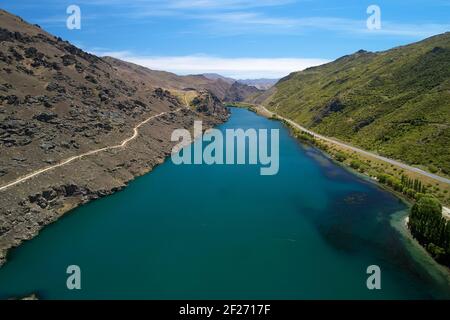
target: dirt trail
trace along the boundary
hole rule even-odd
[[[11,187],[26,181],[43,173],[50,171],[68,164],[79,159],[96,154],[102,152],[122,148],[126,147],[127,144],[138,137],[139,133],[139,128],[143,125],[154,119],[162,116],[166,114],[174,112],[178,112],[184,108],[180,108],[174,111],[165,112],[152,116],[141,122],[133,128],[134,132],[132,136],[122,141],[120,144],[106,147],[94,150],[75,156],[71,157],[56,164],[33,172],[29,174],[19,178],[5,185],[0,187],[0,192],[6,190]]]

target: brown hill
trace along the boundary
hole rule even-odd
[[[213,74],[179,76],[169,72],[152,70],[142,66],[110,57],[104,57],[103,60],[107,62],[125,77],[133,82],[134,81],[142,82],[149,81],[153,85],[169,90],[193,90],[200,91],[207,90],[216,96],[221,100],[227,102],[238,102],[246,100],[250,96],[263,92],[252,86],[240,83],[232,79]]]
[[[116,71],[120,72],[123,76],[132,81],[149,82],[154,86],[160,87],[169,90],[183,90],[192,89],[200,91],[203,90],[207,90],[216,95],[219,99],[223,100],[227,91],[232,85],[221,79],[210,79],[202,75],[196,75],[180,76],[169,72],[152,70],[142,66],[110,57],[104,57],[103,60],[109,63]]]

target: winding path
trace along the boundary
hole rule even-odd
[[[150,117],[136,125],[133,130],[134,132],[132,136],[124,140],[119,144],[94,150],[75,156],[71,157],[56,164],[33,172],[29,174],[19,178],[5,185],[0,187],[0,192],[5,190],[11,187],[26,181],[43,173],[50,171],[68,164],[76,160],[102,152],[117,149],[126,147],[128,143],[137,138],[139,134],[139,128],[143,125],[156,118],[158,118],[166,114],[178,112],[184,108],[179,108],[175,110],[168,112],[163,112],[159,114]]]
[[[415,167],[410,166],[401,162],[378,155],[350,145],[343,143],[334,139],[323,136],[312,131],[287,118],[281,116],[276,113],[270,111],[263,106],[258,104],[257,108],[259,108],[263,111],[271,115],[274,115],[283,120],[287,122],[293,126],[311,135],[314,137],[328,142],[351,150],[377,159],[397,166],[404,169],[411,171],[430,178],[443,183],[450,184],[450,179],[433,174],[420,169]]]

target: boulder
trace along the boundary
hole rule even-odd
[[[58,115],[52,112],[44,112],[34,117],[37,120],[41,122],[46,122],[46,123],[51,121],[52,120],[57,118],[58,116]]]

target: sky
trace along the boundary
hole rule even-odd
[[[217,73],[238,79],[257,78],[279,78],[298,70],[328,62],[359,50],[380,51],[421,40],[433,35],[450,31],[450,0],[223,0],[5,0],[0,0],[0,8],[20,16],[30,23],[37,24],[49,32],[65,39],[87,51],[100,55],[109,55],[146,66],[152,69],[164,70],[182,74]],[[68,30],[66,22],[69,15],[66,9],[71,5],[77,5],[81,11],[81,29]],[[367,21],[375,13],[367,9],[373,5],[379,6],[381,24],[379,29],[368,28]]]

